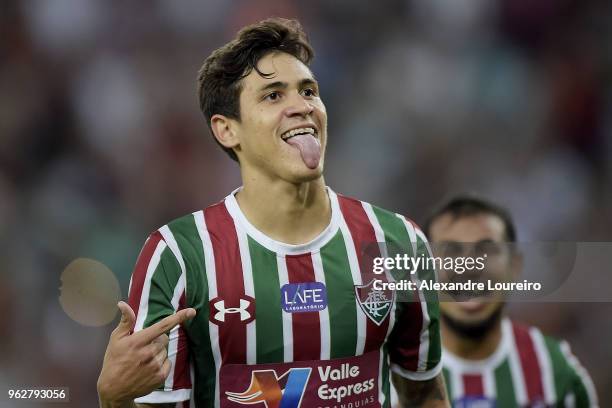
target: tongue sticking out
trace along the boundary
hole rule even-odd
[[[311,134],[299,134],[288,139],[287,143],[299,149],[302,159],[308,168],[315,169],[318,165],[321,157],[320,144],[318,140]]]

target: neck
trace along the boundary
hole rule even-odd
[[[441,319],[441,335],[444,348],[453,354],[467,360],[480,360],[488,358],[497,350],[502,338],[502,329],[501,325],[502,319],[498,319],[484,335],[476,338],[468,337],[459,333],[454,329],[443,319]]]
[[[244,186],[236,195],[236,199],[242,211],[251,224],[263,233],[274,240],[293,245],[307,243],[316,237],[329,225],[331,218],[331,207],[323,177],[307,182],[296,184],[290,183],[283,180],[259,182],[257,178],[243,178]]]

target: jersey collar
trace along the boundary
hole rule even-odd
[[[327,227],[316,237],[312,240],[306,243],[297,245],[289,244],[274,240],[263,233],[250,223],[240,208],[234,195],[243,188],[241,186],[230,193],[224,200],[225,206],[236,224],[236,228],[243,228],[247,234],[260,244],[269,250],[284,255],[296,255],[319,251],[325,245],[335,236],[338,230],[339,226],[340,209],[336,193],[331,188],[326,187],[331,206],[331,220]]]
[[[501,323],[501,327],[502,333],[500,341],[495,351],[488,358],[477,360],[470,360],[462,358],[443,348],[442,357],[443,365],[454,371],[458,371],[464,373],[471,373],[478,374],[483,372],[483,370],[493,370],[501,364],[508,354],[511,347],[512,335],[512,324],[508,318],[504,318]]]

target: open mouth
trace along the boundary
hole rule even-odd
[[[317,130],[313,127],[300,127],[302,128],[298,128],[290,130],[286,132],[281,135],[282,140],[287,141],[292,138],[299,135],[311,135],[315,137],[316,139],[317,135]]]

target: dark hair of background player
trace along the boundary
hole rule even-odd
[[[200,107],[210,128],[210,120],[213,115],[218,114],[240,121],[240,104],[241,80],[249,74],[254,69],[263,77],[270,77],[273,73],[261,73],[257,67],[258,61],[271,52],[283,52],[291,55],[308,66],[314,57],[314,52],[303,29],[298,21],[279,18],[270,18],[243,28],[232,41],[214,51],[204,62],[198,74],[197,84]],[[221,146],[232,159],[238,161],[236,154],[232,149]]]
[[[510,213],[505,209],[487,200],[474,195],[465,194],[454,197],[440,206],[428,217],[423,225],[423,230],[426,236],[431,239],[430,234],[430,230],[431,226],[436,219],[446,214],[450,215],[455,219],[462,217],[471,216],[481,214],[489,214],[497,217],[503,221],[505,228],[505,237],[508,242],[516,242],[516,230]]]

